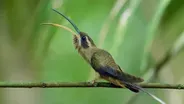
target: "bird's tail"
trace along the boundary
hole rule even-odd
[[[125,84],[124,86],[130,90],[136,93],[138,93],[140,89],[136,87],[133,85]]]
[[[145,90],[139,86],[138,85],[126,82],[122,82],[126,88],[127,88],[132,91],[137,93],[137,92],[141,91],[147,94],[152,97],[152,98],[156,100],[162,104],[166,104],[166,103],[154,95]]]

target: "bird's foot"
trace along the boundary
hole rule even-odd
[[[95,78],[88,83],[92,84],[93,86],[97,86],[98,83],[96,82],[101,79],[100,75],[97,73],[95,73]]]
[[[90,80],[92,81],[88,82],[94,86],[97,86],[97,80],[95,79],[96,80]]]

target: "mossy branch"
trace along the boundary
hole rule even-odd
[[[93,84],[89,82],[0,82],[0,88],[90,88],[88,87],[97,88],[101,87],[106,88],[121,88],[118,86],[116,86],[110,83],[104,82],[98,82]],[[181,84],[164,84],[154,83],[151,83],[147,84],[140,84],[140,86],[144,88],[161,89],[176,89],[181,90],[179,89],[184,89],[184,83],[183,85]]]

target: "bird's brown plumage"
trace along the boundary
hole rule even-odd
[[[54,11],[62,16],[71,23],[79,35],[77,35],[74,33],[69,29],[63,26],[59,26],[61,25],[51,23],[50,25],[51,25],[64,28],[74,34],[74,43],[75,47],[83,58],[92,66],[94,70],[100,74],[101,78],[103,78],[112,83],[119,86],[128,88],[129,89],[134,92],[139,92],[139,90],[143,91],[144,92],[158,101],[162,104],[165,104],[165,102],[164,102],[157,97],[150,93],[145,90],[139,86],[135,84],[135,83],[144,81],[143,80],[143,79],[133,76],[123,72],[119,66],[120,65],[117,65],[111,55],[107,52],[101,49],[98,49],[95,45],[92,39],[85,33],[81,32],[73,22],[67,17],[65,15],[54,9],[52,10]]]
[[[119,65],[116,64],[114,59],[113,58],[107,51],[100,49],[94,53],[91,59],[91,65],[94,69],[96,71],[99,73],[100,73],[101,78],[102,78],[118,86],[125,87],[126,87],[132,91],[137,92],[140,90],[132,86],[127,85],[126,83],[134,84],[137,83],[144,81],[143,80],[142,78],[136,77],[127,73],[123,72],[120,68]]]
[[[140,90],[131,86],[127,85],[126,83],[138,83],[143,81],[143,79],[134,76],[127,73],[124,73],[121,69],[119,65],[117,65],[115,61],[111,55],[107,51],[97,48],[90,37],[84,33],[80,33],[80,37],[74,36],[73,42],[80,55],[90,64],[97,73],[99,73],[100,77],[118,86],[125,87],[126,87],[132,91],[137,92]],[[84,46],[86,47],[83,47]]]

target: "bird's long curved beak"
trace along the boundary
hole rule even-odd
[[[57,27],[59,27],[68,31],[72,33],[72,35],[76,36],[77,38],[81,37],[69,28],[65,26],[53,23],[43,23],[40,25],[49,25]]]

